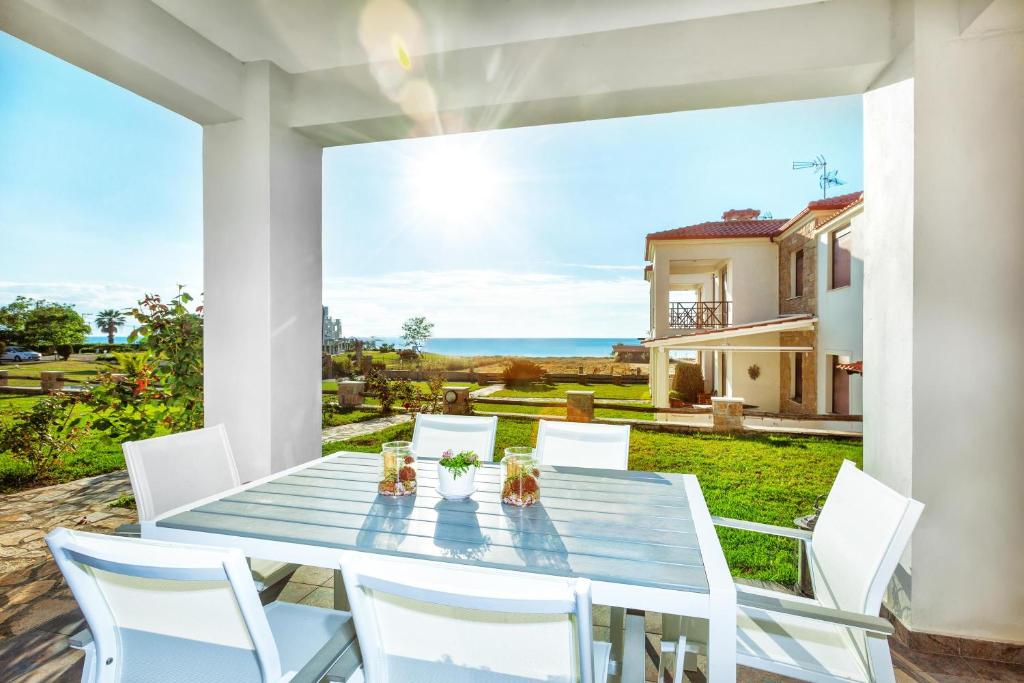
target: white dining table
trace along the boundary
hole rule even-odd
[[[355,550],[506,570],[591,579],[594,604],[703,620],[708,622],[708,679],[716,683],[736,680],[736,596],[734,584],[696,476],[681,474],[541,466],[539,503],[522,509],[500,503],[500,466],[486,463],[476,471],[476,492],[468,500],[448,501],[438,495],[436,461],[421,459],[416,462],[418,486],[415,495],[396,497],[377,495],[379,455],[342,451],[269,476],[178,509],[142,525],[143,538],[238,548],[252,557],[337,569],[341,550]],[[613,657],[643,657],[642,634],[638,652],[618,648]]]

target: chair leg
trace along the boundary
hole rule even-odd
[[[658,683],[665,683],[670,665],[672,668],[671,683],[680,683],[684,681],[683,673],[686,650],[685,619],[676,615],[662,614],[662,635],[660,655],[660,660],[658,664]]]
[[[342,571],[338,570],[334,570],[333,591],[334,589],[334,609],[342,611],[351,611],[343,579]]]
[[[621,683],[644,683],[645,679],[646,647],[645,620],[644,612],[639,610],[627,610],[625,617],[625,624],[623,642],[623,655],[620,679]]]
[[[885,636],[871,633],[867,633],[866,642],[868,657],[872,671],[873,680],[879,683],[895,683],[895,677],[888,640]]]
[[[623,659],[623,645],[625,621],[625,608],[617,607],[611,607],[609,621],[609,641],[611,645],[611,669],[610,673],[614,676],[616,680],[621,680],[622,665]]]

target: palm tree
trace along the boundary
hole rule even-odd
[[[108,309],[100,311],[96,316],[94,323],[98,329],[108,334],[108,344],[114,344],[114,336],[118,328],[126,324],[126,320],[124,314],[120,311],[113,309]]]

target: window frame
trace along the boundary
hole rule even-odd
[[[828,242],[829,246],[829,291],[838,290],[852,286],[852,267],[853,263],[852,246],[852,224],[846,224],[829,232]],[[849,237],[851,242],[845,250],[847,255],[846,283],[837,285],[836,282],[836,272],[835,263],[836,251],[838,240],[844,237]]]

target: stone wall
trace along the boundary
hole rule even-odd
[[[810,236],[817,222],[813,218],[779,242],[779,314],[816,314],[816,290],[817,274],[816,241]],[[791,262],[796,252],[803,249],[803,287],[802,296],[791,299]]]
[[[816,351],[802,353],[802,401],[798,403],[792,400],[791,373],[791,352],[782,352],[780,360],[780,393],[779,412],[785,414],[812,414],[817,413],[817,397],[816,358],[817,336],[815,331],[792,331],[780,333],[780,346],[811,346]]]

